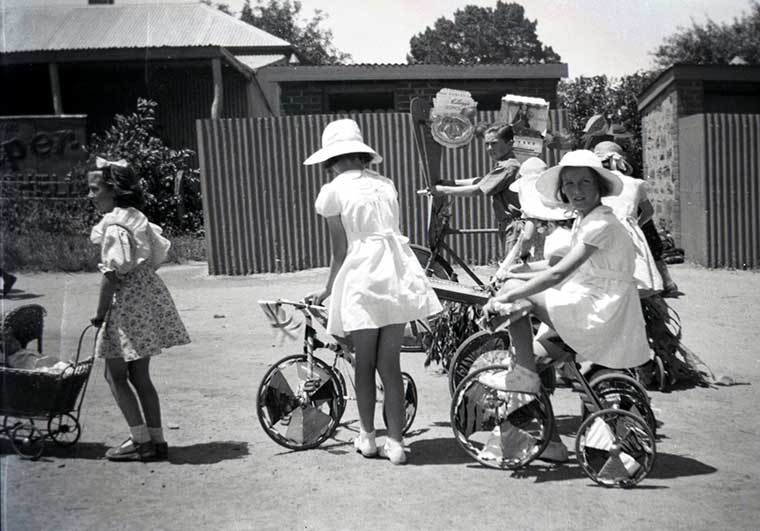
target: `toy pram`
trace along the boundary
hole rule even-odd
[[[80,356],[85,335],[92,326],[87,326],[80,335],[76,357],[62,372],[46,372],[0,367],[0,414],[3,418],[1,431],[9,438],[14,451],[20,455],[37,460],[43,453],[46,439],[52,439],[56,445],[66,447],[74,445],[80,439],[82,428],[79,419],[83,400],[94,360],[94,355],[80,362]]]

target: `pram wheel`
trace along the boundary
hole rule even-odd
[[[622,373],[608,372],[593,378],[589,384],[593,392],[599,399],[604,409],[617,409],[630,412],[643,419],[654,436],[656,433],[657,425],[655,416],[651,408],[648,394],[638,381],[634,378]],[[589,415],[590,410],[587,403],[582,400],[581,405],[582,419]]]
[[[650,429],[640,417],[632,413],[618,409],[605,409],[593,413],[585,419],[578,430],[576,441],[576,458],[585,474],[595,482],[603,486],[629,488],[634,486],[646,477],[652,468],[656,454],[655,438]]]
[[[50,417],[48,421],[48,433],[56,445],[63,447],[71,446],[77,443],[81,435],[81,425],[73,415],[65,413]]]
[[[507,330],[491,333],[486,330],[481,330],[470,336],[459,346],[451,360],[448,373],[449,391],[452,396],[463,379],[475,368],[502,363],[502,360],[490,359],[478,360],[487,352],[496,350],[506,351],[511,343]]]
[[[317,447],[334,433],[345,409],[345,388],[333,369],[326,363],[316,357],[312,358],[314,364],[309,363],[306,355],[293,355],[282,359],[275,364],[265,373],[257,393],[257,415],[262,428],[271,439],[282,446],[295,450],[302,450]]]
[[[406,372],[402,372],[404,398],[405,420],[402,433],[406,434],[411,427],[416,416],[418,400],[417,388],[415,383],[411,376]],[[387,427],[387,419],[384,407],[383,408],[383,420]]]
[[[485,466],[500,469],[516,469],[524,466],[541,454],[549,443],[554,417],[548,397],[543,391],[540,395],[497,390],[480,381],[482,377],[509,370],[508,366],[496,365],[479,369],[466,376],[454,393],[451,409],[451,424],[456,440],[466,453]]]
[[[17,454],[35,460],[39,459],[43,452],[45,444],[45,437],[40,430],[35,427],[33,423],[19,423],[11,430],[10,440],[12,447]]]

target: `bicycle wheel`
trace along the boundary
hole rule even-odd
[[[507,351],[511,342],[507,330],[497,332],[493,334],[485,330],[481,330],[469,336],[457,349],[452,359],[449,367],[448,380],[450,395],[454,396],[454,392],[463,379],[470,373],[476,361],[486,352],[497,350]],[[475,365],[475,369],[484,366],[483,361],[486,365],[501,364],[501,360],[488,357]]]
[[[404,398],[404,402],[405,420],[402,434],[406,434],[411,427],[416,416],[418,401],[418,395],[416,385],[410,374],[402,371],[402,375]],[[383,421],[387,427],[387,417],[383,406]],[[378,391],[382,394],[382,385],[378,384]],[[380,399],[382,400],[382,395]]]
[[[499,376],[509,370],[508,366],[494,365],[476,370],[464,378],[454,393],[451,408],[451,425],[457,442],[468,455],[487,467],[502,469],[515,469],[525,466],[541,454],[549,443],[554,419],[551,404],[545,392],[538,395],[498,390],[482,382],[483,377]]]
[[[66,447],[74,445],[79,439],[81,435],[81,425],[73,415],[66,413],[53,416],[49,418],[47,427],[49,435],[58,446]]]
[[[335,372],[328,364],[317,358],[312,358],[313,364],[309,363],[306,355],[293,355],[281,359],[266,372],[259,386],[257,394],[257,415],[262,428],[271,439],[282,446],[295,450],[303,450],[316,447],[329,438],[336,430],[345,407],[345,390]]]
[[[655,438],[644,421],[638,415],[618,409],[605,409],[595,412],[585,419],[578,430],[576,441],[576,457],[584,473],[598,484],[610,487],[630,488],[646,477],[652,468],[656,454]]]
[[[630,412],[643,419],[652,433],[656,436],[657,421],[650,405],[650,400],[646,391],[636,379],[625,374],[612,372],[599,375],[592,379],[589,385],[594,393],[600,401],[604,409],[618,409]],[[581,400],[581,412],[582,418],[586,418],[590,412],[587,404]]]

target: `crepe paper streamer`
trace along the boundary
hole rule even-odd
[[[615,442],[615,437],[610,428],[604,420],[600,418],[596,418],[594,422],[588,430],[585,437],[585,445],[589,447],[601,450],[608,451],[611,449]]]
[[[500,439],[502,455],[505,460],[522,460],[526,458],[536,446],[536,438],[506,421],[501,424],[501,437]]]
[[[312,441],[316,439],[318,435],[322,433],[332,420],[330,416],[320,411],[314,407],[307,407],[294,409],[286,434],[286,438],[302,445],[305,441]]]
[[[619,455],[621,461],[628,472],[630,477],[633,477],[636,473],[641,467],[637,461],[631,456],[625,452],[621,452]]]
[[[627,469],[621,459],[617,456],[611,455],[597,476],[601,479],[605,479],[613,481],[617,481],[622,478],[626,478],[630,477]]]

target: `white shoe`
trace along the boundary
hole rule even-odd
[[[368,458],[377,456],[378,452],[375,439],[375,431],[364,433],[360,432],[359,436],[356,437],[353,442],[355,450],[359,453],[361,453],[363,457]]]
[[[385,445],[379,449],[379,455],[390,460],[392,464],[399,465],[404,464],[407,458],[403,444],[387,438]]]

